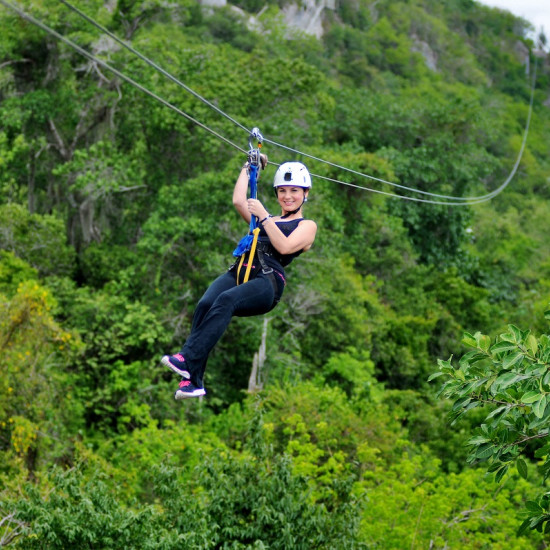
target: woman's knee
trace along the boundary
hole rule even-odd
[[[226,291],[219,294],[214,302],[211,306],[211,308],[219,308],[224,310],[228,310],[232,311],[235,306],[235,300],[232,291]]]
[[[200,325],[202,321],[212,306],[214,301],[208,299],[202,298],[197,304],[193,317],[193,325]]]

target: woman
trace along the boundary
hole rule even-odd
[[[315,222],[303,219],[302,208],[307,199],[312,184],[310,174],[305,166],[298,162],[286,162],[279,167],[275,175],[273,184],[282,215],[272,216],[258,199],[247,198],[248,184],[248,162],[244,165],[234,187],[233,205],[248,224],[254,215],[259,221],[260,232],[248,282],[243,281],[247,265],[238,260],[228,271],[213,282],[199,302],[195,311],[190,335],[178,354],[163,357],[161,363],[183,377],[175,394],[176,400],[204,395],[203,378],[209,353],[223,334],[233,316],[249,316],[265,314],[275,307],[281,297],[286,283],[284,269],[295,257],[310,249],[314,241],[317,229]],[[267,163],[267,158],[262,154],[262,167]]]

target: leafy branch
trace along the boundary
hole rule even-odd
[[[460,358],[457,367],[452,364],[452,356],[447,360],[438,360],[439,371],[430,376],[430,381],[442,376],[446,378],[437,395],[453,401],[450,416],[452,424],[469,410],[478,407],[491,408],[466,444],[470,447],[467,463],[488,463],[487,472],[492,474],[499,483],[514,464],[520,477],[527,479],[529,468],[526,450],[528,445],[531,453],[533,443],[540,440],[534,452],[536,458],[543,460],[541,468],[544,482],[550,476],[550,439],[549,434],[550,412],[550,337],[544,334],[537,338],[528,330],[524,331],[510,324],[507,332],[500,335],[493,342],[490,337],[478,332],[474,334],[465,333],[462,342],[472,349]],[[520,528],[519,534],[530,528],[545,532],[550,531],[550,493],[543,493],[537,500],[526,502],[525,519]],[[550,319],[550,311],[545,316]]]

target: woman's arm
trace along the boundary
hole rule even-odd
[[[248,208],[247,198],[248,188],[248,174],[247,174],[246,164],[241,170],[236,182],[233,193],[233,204],[238,212],[248,224],[251,219],[251,214]]]
[[[261,202],[256,199],[248,199],[247,206],[250,215],[254,215],[258,217],[259,221],[265,220],[262,224],[269,238],[271,243],[279,253],[286,255],[302,250],[307,251],[312,245],[314,241],[317,229],[316,223],[311,220],[304,220],[300,222],[295,230],[290,235],[286,236],[277,226],[273,218],[268,217],[269,214]]]
[[[251,216],[247,202],[249,179],[247,169],[248,162],[243,165],[243,166],[235,184],[233,195],[233,203],[236,209],[246,222],[250,224]],[[259,157],[261,170],[265,170],[268,163],[268,157],[264,154],[260,154]]]
[[[268,218],[262,225],[268,236],[271,243],[278,252],[284,255],[291,254],[302,250],[306,251],[310,249],[316,236],[317,226],[315,222],[311,220],[305,220],[301,221],[293,232],[287,236],[278,228],[273,218]]]

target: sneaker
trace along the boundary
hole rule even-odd
[[[205,388],[195,386],[190,380],[183,379],[179,384],[174,396],[176,400],[180,400],[193,397],[198,397],[202,396],[206,394]]]
[[[169,368],[174,372],[179,375],[187,379],[190,379],[190,374],[186,367],[184,357],[179,353],[171,356],[167,355],[162,357],[161,363]]]

